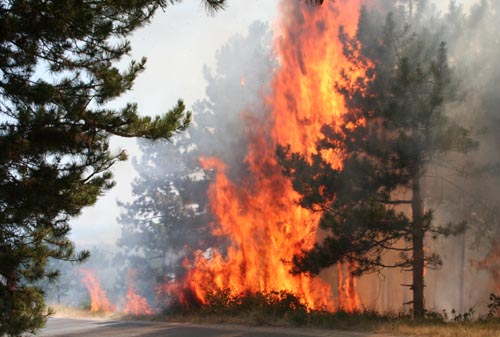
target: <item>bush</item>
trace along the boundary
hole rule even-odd
[[[492,318],[496,316],[497,313],[498,315],[500,308],[500,295],[496,295],[492,293],[491,293],[489,298],[490,300],[490,304],[489,302],[488,307],[489,311],[487,316],[488,318]]]

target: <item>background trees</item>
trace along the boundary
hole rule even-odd
[[[204,68],[204,74],[207,84],[206,91],[207,97],[199,100],[193,105],[193,122],[189,130],[175,138],[172,144],[143,140],[139,142],[143,155],[134,165],[140,176],[133,182],[134,201],[120,205],[123,211],[119,220],[122,224],[120,244],[132,267],[142,269],[138,276],[148,283],[149,290],[175,279],[179,281],[187,270],[182,264],[184,258],[194,259],[193,253],[197,250],[205,251],[210,247],[224,247],[225,242],[216,242],[210,231],[210,223],[215,221],[207,207],[207,191],[214,172],[202,168],[199,162],[200,157],[216,156],[231,164],[230,172],[232,177],[237,177],[245,170],[244,157],[246,144],[244,119],[247,115],[262,111],[264,107],[260,95],[266,91],[273,65],[270,55],[271,34],[266,24],[254,21],[245,36],[235,35],[217,51],[215,69]]]
[[[169,138],[175,133],[186,129],[191,118],[181,101],[164,115],[153,118],[139,116],[136,104],[130,103],[119,109],[110,109],[108,103],[131,88],[135,79],[144,68],[146,60],[131,61],[126,69],[120,69],[115,63],[130,53],[130,44],[127,38],[133,31],[149,22],[156,10],[174,2],[161,0],[121,1],[8,1],[0,4],[0,230],[0,334],[17,335],[24,331],[33,331],[43,324],[45,310],[41,291],[31,284],[39,279],[57,277],[58,271],[45,269],[49,258],[81,262],[89,255],[87,251],[75,252],[73,245],[67,237],[69,230],[68,220],[79,213],[83,207],[93,204],[99,195],[113,186],[112,175],[109,169],[115,162],[126,158],[125,152],[111,153],[109,149],[109,139],[111,135],[154,139]],[[218,10],[225,2],[221,0],[206,0],[207,6]]]
[[[445,105],[456,97],[457,89],[452,70],[448,64],[446,43],[440,41],[439,33],[414,25],[413,16],[421,18],[426,6],[421,6],[416,14],[409,8],[402,7],[387,16],[382,30],[379,21],[363,9],[358,26],[358,35],[353,39],[340,32],[347,54],[354,63],[373,67],[373,76],[366,86],[361,79],[353,87],[337,86],[344,95],[349,111],[344,117],[344,126],[338,131],[325,124],[323,131],[324,139],[317,144],[318,152],[333,149],[342,153],[343,168],[333,168],[319,154],[309,158],[290,153],[285,146],[278,149],[285,173],[292,177],[295,189],[302,194],[301,205],[322,211],[321,227],[327,231],[327,238],[310,251],[294,258],[294,272],[308,272],[315,275],[322,269],[340,261],[348,261],[355,266],[354,273],[358,274],[386,267],[395,267],[412,270],[413,311],[416,317],[424,317],[424,267],[441,264],[438,256],[424,250],[424,237],[451,233],[458,229],[451,226],[438,226],[433,223],[433,211],[425,209],[422,193],[422,179],[431,164],[451,152],[467,152],[477,145],[472,139],[468,130],[449,118],[445,110]],[[398,251],[400,259],[390,263],[382,257],[388,249]]]
[[[458,229],[447,225],[445,221],[453,220],[458,223],[467,218],[475,218],[479,233],[484,228],[464,203],[455,202],[459,195],[455,187],[445,184],[445,198],[456,217],[437,217],[435,212],[417,210],[415,220],[412,216],[412,203],[429,208],[443,210],[443,204],[435,203],[443,189],[441,182],[450,172],[435,171],[437,167],[450,166],[449,159],[460,158],[460,163],[464,163],[461,152],[474,148],[469,129],[453,123],[457,120],[468,122],[456,113],[466,106],[461,98],[465,95],[464,84],[469,84],[471,77],[463,75],[463,68],[454,69],[464,53],[476,54],[466,46],[471,42],[465,31],[471,31],[474,24],[458,7],[445,17],[434,16],[436,12],[424,6],[424,0],[410,11],[408,7],[395,7],[388,1],[382,1],[380,6],[395,13],[388,19],[381,13],[363,11],[356,40],[343,35],[346,49],[355,63],[366,62],[367,58],[375,60],[375,82],[368,87],[356,88],[337,88],[345,93],[353,115],[352,120],[354,126],[360,117],[368,121],[365,128],[361,123],[357,128],[344,130],[339,134],[325,126],[325,140],[318,147],[346,146],[351,153],[346,160],[344,171],[334,176],[319,158],[315,168],[310,170],[299,166],[311,161],[299,161],[289,169],[296,174],[304,173],[300,178],[305,185],[304,193],[309,193],[307,183],[321,185],[318,181],[310,182],[316,173],[324,179],[321,183],[331,183],[337,190],[327,192],[338,197],[333,204],[318,187],[314,202],[320,203],[329,227],[338,229],[332,243],[330,251],[325,249],[309,260],[295,260],[311,268],[322,269],[325,260],[345,259],[350,253],[358,272],[379,270],[386,265],[405,269],[412,268],[413,228],[429,232],[418,240],[420,259],[417,277],[421,275],[424,267],[440,266],[438,256],[429,251],[429,238],[442,233],[449,234]],[[234,56],[226,45],[219,54],[220,73],[207,74],[209,99],[195,104],[195,112],[208,111],[195,117],[202,129],[190,133],[192,146],[198,150],[185,155],[195,159],[201,153],[213,153],[221,144],[220,138],[244,146],[240,126],[225,117],[213,117],[223,111],[232,111],[231,116],[239,114],[240,108],[233,102],[245,98],[245,86],[237,84],[244,78],[247,86],[252,80],[236,73],[240,70],[229,62]],[[241,162],[239,151],[217,151],[227,162]],[[164,183],[157,179],[156,186],[164,186],[163,190],[180,184],[164,172]],[[389,249],[402,257],[397,263],[390,263],[383,257]],[[421,179],[413,179],[416,169],[410,172],[412,167],[421,167]],[[413,200],[413,187],[420,187],[420,197]],[[470,118],[475,118],[471,110],[463,112]],[[144,169],[143,178],[154,180]],[[160,220],[164,228],[171,226],[166,220]],[[456,33],[455,26],[464,27],[462,33]],[[190,147],[178,142],[179,149]],[[233,176],[244,166],[230,172]],[[440,43],[447,40],[451,43],[445,46]],[[470,98],[475,88],[464,97]],[[431,175],[436,175],[440,179],[432,180]],[[134,224],[129,226],[139,228],[143,225]],[[164,235],[173,235],[174,229]],[[356,42],[361,41],[362,51]],[[491,64],[483,59],[482,64]],[[421,245],[426,241],[426,249]]]

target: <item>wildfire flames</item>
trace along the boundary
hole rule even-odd
[[[281,65],[274,75],[272,94],[265,98],[269,111],[265,118],[249,120],[248,134],[249,144],[245,161],[248,167],[248,175],[237,183],[228,179],[226,165],[216,158],[205,158],[200,161],[206,169],[216,169],[216,177],[208,192],[212,211],[218,222],[211,228],[214,235],[227,237],[231,243],[224,253],[214,248],[208,253],[198,252],[195,260],[190,263],[184,286],[191,290],[200,302],[206,303],[207,293],[229,289],[234,293],[285,290],[297,296],[312,309],[319,308],[333,311],[338,307],[350,311],[355,310],[359,305],[354,282],[347,274],[348,266],[338,265],[338,302],[336,306],[330,284],[319,278],[311,278],[304,275],[293,276],[289,273],[290,265],[283,263],[302,250],[312,248],[317,238],[319,215],[296,205],[299,196],[293,189],[290,181],[282,175],[275,156],[276,146],[290,144],[291,150],[308,156],[315,153],[315,145],[321,135],[320,130],[323,124],[338,125],[345,110],[343,98],[334,89],[335,83],[345,81],[340,70],[360,72],[363,70],[354,70],[342,53],[342,46],[338,39],[339,26],[343,26],[346,32],[351,35],[355,33],[359,12],[360,0],[347,1],[326,2],[319,8],[312,8],[298,1],[282,1],[281,8],[282,17],[275,42],[275,48]],[[341,165],[341,158],[336,153],[325,153],[332,165]],[[169,287],[178,291],[180,287]]]
[[[124,313],[137,316],[142,315],[151,315],[152,311],[146,299],[139,295],[136,291],[134,279],[135,273],[131,272],[133,273],[129,273],[129,283],[128,290],[126,296],[127,302],[125,306],[123,311]]]
[[[477,262],[476,265],[479,269],[480,268],[487,270],[491,275],[495,283],[496,289],[497,294],[500,294],[500,239],[492,240],[492,246],[489,252],[485,258]]]
[[[79,272],[83,275],[82,280],[84,285],[87,289],[89,293],[91,300],[91,304],[90,311],[93,312],[103,311],[106,312],[111,312],[115,311],[115,307],[107,298],[106,293],[101,287],[99,282],[95,276],[95,271],[88,269],[81,268]]]
[[[116,312],[116,306],[111,303],[107,298],[106,292],[102,289],[100,284],[95,275],[95,271],[90,269],[80,268],[79,270],[82,275],[82,281],[84,285],[88,290],[91,301],[90,312]],[[128,288],[126,296],[126,302],[123,308],[123,313],[137,316],[142,315],[151,315],[152,311],[146,299],[137,294],[134,281],[135,273],[130,271],[129,276]]]

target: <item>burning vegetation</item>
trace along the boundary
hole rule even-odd
[[[96,278],[94,269],[93,270],[83,268],[79,270],[82,275],[82,281],[88,291],[90,298],[90,312],[114,312],[116,308],[115,305],[111,304],[106,295],[106,291],[101,288],[101,284]]]
[[[128,315],[138,316],[151,315],[153,312],[146,299],[138,294],[135,285],[135,272],[129,272],[128,281],[128,287],[125,298],[120,299],[121,305],[117,307],[108,299],[106,291],[102,289],[101,283],[96,276],[96,271],[92,269],[80,268],[79,271],[82,277],[82,281],[89,294],[90,300],[90,312],[110,313],[118,311]]]
[[[140,143],[145,155],[137,166],[142,178],[134,183],[137,199],[124,207],[121,246],[130,253],[126,268],[137,268],[117,297],[118,308],[109,302],[91,270],[82,270],[83,280],[91,297],[91,311],[120,311],[133,315],[150,315],[158,308],[199,309],[210,314],[255,308],[272,314],[289,312],[299,315],[347,312],[356,314],[367,309],[394,311],[412,305],[412,316],[426,317],[425,307],[440,308],[437,291],[442,287],[433,269],[445,268],[441,257],[455,251],[444,237],[461,238],[460,267],[462,271],[461,300],[451,303],[465,313],[465,269],[480,269],[494,286],[488,291],[499,293],[498,244],[486,243],[483,251],[474,251],[466,246],[481,239],[481,230],[498,237],[498,216],[489,210],[487,220],[478,218],[479,202],[472,203],[470,212],[455,207],[478,194],[472,187],[467,195],[454,192],[459,178],[437,191],[436,176],[443,185],[454,166],[442,164],[448,161],[465,166],[460,173],[466,179],[476,179],[495,166],[477,158],[478,166],[469,170],[467,156],[478,147],[477,133],[462,115],[471,108],[481,108],[480,99],[465,102],[460,96],[469,88],[457,76],[459,44],[443,43],[453,34],[439,29],[441,20],[452,23],[459,10],[451,5],[449,15],[444,18],[424,4],[376,1],[372,5],[356,0],[327,2],[316,8],[299,1],[280,1],[280,17],[271,43],[266,25],[258,23],[251,26],[248,39],[236,38],[221,49],[215,75],[206,69],[208,98],[195,103],[194,125],[185,137],[180,137],[169,147]],[[479,13],[487,20],[486,2],[474,10],[465,24],[476,27]],[[224,64],[238,59],[244,57],[237,72],[224,69]],[[491,135],[486,146],[499,143]],[[262,52],[271,48],[273,55]],[[498,302],[498,295],[489,297]]]
[[[277,70],[271,83],[273,92],[265,98],[268,112],[264,118],[251,120],[252,127],[247,130],[248,151],[244,159],[247,170],[244,176],[240,176],[237,183],[228,178],[226,164],[215,158],[203,158],[200,163],[205,170],[216,170],[215,178],[208,191],[210,208],[215,218],[211,234],[227,238],[229,242],[225,254],[215,247],[207,254],[201,251],[196,252],[194,261],[190,262],[185,277],[181,280],[184,291],[192,292],[197,300],[205,305],[208,294],[230,289],[232,294],[283,291],[289,292],[298,298],[309,308],[333,311],[339,308],[349,311],[357,310],[359,303],[353,281],[348,271],[339,264],[339,304],[335,303],[334,296],[330,285],[320,278],[312,278],[306,275],[291,275],[288,260],[293,256],[313,247],[316,241],[320,214],[303,208],[298,205],[299,196],[292,186],[290,179],[283,176],[275,152],[277,144],[289,144],[293,150],[307,156],[317,153],[316,144],[321,138],[320,130],[324,124],[339,125],[343,122],[340,117],[346,112],[343,96],[331,88],[342,79],[341,70],[352,72],[348,75],[353,78],[363,77],[364,69],[357,69],[345,56],[338,35],[339,28],[343,27],[349,35],[355,33],[359,10],[359,2],[351,1],[315,8],[294,3],[283,2],[279,38],[275,41],[280,66]],[[340,166],[342,161],[339,153],[323,153],[333,165]]]

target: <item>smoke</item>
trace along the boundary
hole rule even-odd
[[[111,192],[101,198],[95,206],[84,211],[82,216],[72,221],[73,231],[71,237],[77,244],[77,249],[90,249],[94,256],[101,256],[101,251],[107,252],[115,263],[107,263],[108,259],[92,259],[83,266],[98,270],[97,275],[113,303],[126,294],[127,269],[140,265],[145,275],[138,274],[137,287],[153,304],[157,296],[155,285],[162,281],[156,279],[157,271],[164,272],[171,277],[174,270],[179,268],[189,249],[182,247],[182,243],[200,240],[205,236],[201,231],[192,233],[176,227],[177,234],[171,240],[180,242],[181,246],[172,245],[159,234],[139,228],[134,247],[123,247],[127,256],[116,247],[116,242],[126,224],[127,208],[140,198],[146,200],[152,197],[143,195],[131,184],[132,178],[141,179],[135,169],[139,169],[144,181],[160,186],[158,191],[147,190],[165,200],[166,196],[182,193],[188,219],[193,212],[207,229],[210,219],[203,213],[203,199],[206,194],[206,187],[200,186],[188,191],[182,190],[172,182],[186,176],[194,180],[207,178],[198,168],[198,156],[218,155],[228,162],[239,163],[231,170],[237,172],[244,169],[242,162],[245,144],[245,125],[241,119],[255,102],[262,104],[261,96],[266,89],[272,66],[270,62],[271,40],[269,28],[263,23],[252,23],[257,17],[267,22],[274,16],[276,3],[271,1],[251,3],[235,0],[225,9],[211,18],[197,2],[184,2],[168,8],[167,13],[159,13],[152,24],[132,37],[133,58],[148,57],[146,71],[139,77],[133,90],[124,100],[138,102],[141,113],[154,114],[168,110],[178,97],[185,99],[186,105],[195,114],[192,128],[171,143],[154,144],[145,142],[136,145],[123,139],[114,139],[114,144],[125,147],[136,162],[120,163],[114,168],[117,185]],[[89,299],[77,270],[79,266],[53,263],[62,271],[60,281],[51,288],[47,296],[52,303],[60,302],[78,306]],[[155,216],[146,209],[143,214],[135,213],[137,219]],[[165,246],[165,252],[154,251],[147,246]],[[177,199],[167,204],[171,207],[181,200]],[[252,111],[261,113],[261,107],[254,107]],[[162,218],[157,218],[152,225],[161,223]],[[203,246],[210,246],[214,242],[206,241]],[[167,222],[165,231],[172,230]],[[117,200],[123,201],[118,210]],[[162,207],[162,214],[169,212]],[[142,221],[145,228],[149,221]]]
[[[193,124],[189,131],[169,143],[138,142],[143,155],[133,163],[140,176],[133,181],[133,200],[120,204],[122,232],[120,242],[123,253],[104,258],[98,251],[86,267],[98,269],[104,289],[108,289],[110,300],[117,304],[127,291],[126,269],[138,269],[136,285],[151,304],[159,306],[157,285],[182,276],[184,264],[191,259],[196,249],[204,250],[208,257],[211,247],[228,245],[211,236],[209,224],[215,220],[208,210],[206,192],[213,172],[200,168],[199,157],[218,157],[228,165],[228,176],[236,183],[246,170],[245,157],[248,141],[247,137],[253,118],[260,118],[267,110],[264,98],[269,93],[272,74],[277,64],[272,54],[271,31],[265,23],[254,22],[246,33],[233,36],[216,53],[214,67],[205,66],[203,71],[206,82],[206,96],[192,104]],[[499,2],[492,1],[468,1],[463,5],[444,5],[443,1],[429,2],[427,9],[414,28],[419,29],[429,28],[440,32],[442,40],[447,42],[450,62],[460,81],[459,95],[461,99],[446,108],[450,118],[469,127],[481,144],[478,151],[462,156],[450,156],[429,169],[426,190],[426,206],[436,210],[436,223],[468,221],[467,231],[462,235],[436,240],[427,240],[428,247],[438,252],[443,260],[443,269],[427,271],[426,306],[432,310],[453,309],[463,312],[472,307],[484,312],[489,292],[494,292],[500,281],[494,278],[499,267],[486,262],[500,236],[499,213],[500,198],[496,188],[500,185],[499,144],[500,68],[497,61],[500,50]],[[361,278],[359,288],[364,306],[384,311],[401,309],[411,298],[409,289],[400,285],[412,283],[409,273],[396,270]],[[75,268],[66,268],[60,284],[69,285],[61,299],[61,290],[53,290],[52,300],[80,307],[88,298]],[[382,11],[388,8],[387,1],[379,0],[374,8]]]
[[[441,270],[428,272],[428,291],[429,307],[437,309],[455,309],[462,314],[471,308],[483,314],[488,303],[488,295],[498,290],[500,280],[494,271],[498,272],[500,256],[490,263],[481,265],[480,261],[491,254],[500,239],[500,214],[497,210],[500,200],[496,186],[500,183],[498,171],[500,138],[498,132],[500,125],[498,106],[500,102],[499,93],[500,67],[497,60],[500,49],[500,40],[497,33],[500,26],[497,13],[500,8],[498,1],[468,1],[464,6],[452,2],[443,16],[442,35],[448,46],[450,63],[454,68],[459,81],[458,100],[447,107],[449,118],[469,128],[480,145],[478,150],[464,155],[450,155],[439,160],[437,164],[429,169],[427,206],[436,209],[436,221],[441,223],[465,221],[467,225],[464,233],[457,236],[429,243],[442,257],[444,264]]]
[[[114,257],[115,265],[120,267],[110,269],[119,275],[125,275],[128,268],[136,270],[136,286],[152,305],[158,307],[167,305],[170,300],[162,290],[161,286],[181,277],[186,270],[184,261],[192,261],[195,251],[200,250],[210,254],[210,247],[225,247],[224,242],[217,241],[211,236],[209,224],[214,221],[208,209],[206,192],[213,172],[202,168],[198,160],[204,157],[218,157],[228,164],[229,173],[236,181],[246,169],[244,159],[247,144],[248,120],[259,117],[265,109],[263,97],[267,94],[274,64],[271,55],[271,32],[267,25],[261,22],[254,22],[249,26],[246,35],[238,34],[232,37],[216,52],[214,69],[204,66],[203,72],[206,83],[206,98],[197,101],[192,105],[193,123],[189,130],[175,138],[172,143],[162,142],[139,141],[138,145],[142,152],[141,157],[132,161],[139,175],[132,183],[133,201],[118,203],[122,210],[119,221],[122,225],[122,232],[118,243],[123,253]],[[103,279],[103,288],[116,289],[109,294],[116,301],[120,301],[125,289],[124,280]],[[101,270],[109,267],[101,266]]]
[[[443,261],[443,267],[437,270],[428,269],[426,273],[426,305],[428,309],[437,311],[454,309],[461,314],[471,309],[483,315],[487,310],[489,293],[498,292],[500,260],[497,249],[500,238],[499,208],[500,198],[498,194],[499,174],[500,117],[498,108],[500,103],[499,91],[500,67],[497,60],[500,50],[500,40],[497,33],[500,26],[498,15],[500,5],[498,1],[468,1],[464,3],[452,1],[448,3],[441,1],[413,1],[414,6],[424,5],[425,11],[419,14],[414,8],[410,30],[436,32],[439,40],[447,43],[449,62],[453,68],[458,84],[454,101],[446,106],[447,116],[453,121],[468,128],[480,145],[479,149],[464,155],[456,154],[441,155],[427,170],[424,191],[426,208],[435,209],[434,223],[442,225],[466,221],[466,230],[462,234],[437,239],[427,238],[426,250],[438,253]],[[396,271],[386,271],[380,275],[366,277],[360,281],[366,305],[385,310],[398,310],[404,302],[411,299],[410,291],[399,284],[411,284],[411,276],[408,272]],[[408,2],[402,1],[400,9],[409,15]],[[379,0],[379,8],[388,3]]]

